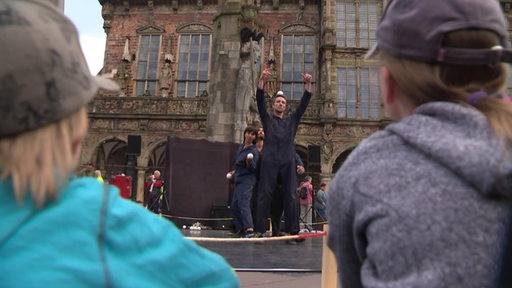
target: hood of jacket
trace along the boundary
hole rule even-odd
[[[458,104],[445,102],[432,102],[419,106],[412,115],[395,124],[390,125],[387,130],[400,138],[414,149],[447,168],[459,177],[465,180],[478,191],[487,196],[503,196],[512,194],[512,151],[510,147],[506,148],[496,135],[485,116],[476,109]]]

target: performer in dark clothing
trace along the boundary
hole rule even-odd
[[[296,188],[296,178],[295,147],[294,140],[300,120],[308,105],[312,96],[311,91],[311,84],[312,76],[307,73],[303,73],[304,81],[306,82],[304,94],[297,109],[290,115],[285,117],[286,105],[286,99],[282,91],[278,92],[272,102],[272,113],[267,113],[265,102],[264,91],[265,79],[270,73],[268,69],[264,69],[260,77],[256,95],[259,114],[265,133],[265,143],[263,148],[258,187],[257,217],[255,223],[255,230],[259,233],[266,233],[266,223],[270,210],[274,190],[277,185],[281,185],[283,190],[283,200],[285,224],[284,231],[287,234],[297,234],[299,230],[299,226],[297,214],[297,204],[295,192]]]
[[[235,231],[239,232],[242,237],[249,238],[254,237],[253,220],[251,209],[251,199],[257,176],[256,172],[259,153],[254,144],[255,144],[257,130],[252,127],[247,127],[244,132],[244,143],[241,144],[237,152],[234,164],[234,171],[229,172],[234,178],[235,187],[231,207],[233,214],[233,219]]]
[[[263,127],[258,127],[257,132],[256,142],[255,146],[259,153],[259,157],[257,162],[256,165],[257,168],[256,173],[257,178],[256,183],[254,187],[253,194],[251,200],[251,209],[253,217],[253,223],[257,220],[256,216],[257,198],[258,191],[259,173],[261,166],[261,155],[264,143],[264,132]]]
[[[284,233],[281,232],[281,219],[283,215],[283,204],[282,189],[279,184],[274,191],[273,194],[270,213],[272,230],[272,236],[279,236]],[[264,144],[264,131],[262,127],[258,128],[256,144],[255,143],[256,148],[260,154],[259,162],[258,160],[257,165],[257,175],[258,177],[261,165],[261,154]],[[252,198],[251,202],[251,208],[253,212],[253,219],[256,219],[256,215],[257,199],[258,179],[254,188],[253,200]],[[297,174],[302,175],[305,171],[304,163],[300,157],[296,152],[295,154],[295,158],[297,170]]]
[[[284,207],[283,202],[283,192],[280,186],[274,190],[272,199],[270,215],[271,219],[272,231],[272,236],[281,236],[281,219],[283,215],[283,211]],[[297,170],[296,170],[299,175],[303,174],[305,171],[304,165],[300,157],[296,152],[295,157],[296,166]]]

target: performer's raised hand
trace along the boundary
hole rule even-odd
[[[265,81],[266,79],[271,73],[267,67],[265,67],[265,68],[262,72],[259,79],[258,87],[261,89],[263,89],[266,81]]]
[[[303,78],[305,82],[306,83],[305,88],[308,92],[311,92],[311,85],[312,79],[312,75],[311,75],[306,71],[305,70],[302,74]]]

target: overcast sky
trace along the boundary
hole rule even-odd
[[[101,6],[98,0],[65,0],[64,9],[65,14],[70,18],[77,27],[80,35],[80,42],[92,74],[96,74],[102,69],[106,36],[102,27],[103,25],[103,20],[101,16]]]

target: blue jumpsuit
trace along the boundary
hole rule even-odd
[[[261,158],[261,164],[258,187],[257,216],[255,223],[255,230],[260,233],[265,233],[267,220],[270,210],[274,191],[277,185],[281,185],[283,194],[283,202],[285,225],[284,232],[292,234],[297,234],[299,230],[297,203],[295,192],[296,188],[296,178],[295,145],[294,140],[300,120],[306,109],[312,96],[311,92],[305,91],[298,107],[291,115],[281,118],[267,112],[264,94],[263,90],[258,88],[256,94],[258,109],[265,133],[265,143],[263,147]]]
[[[256,181],[257,162],[258,162],[259,153],[254,144],[246,148],[243,143],[238,150],[236,156],[234,166],[235,171],[234,178],[235,187],[231,205],[231,207],[233,214],[233,222],[235,231],[239,231],[254,227],[251,210],[251,199]],[[254,155],[253,161],[247,166],[246,157],[250,152]]]

